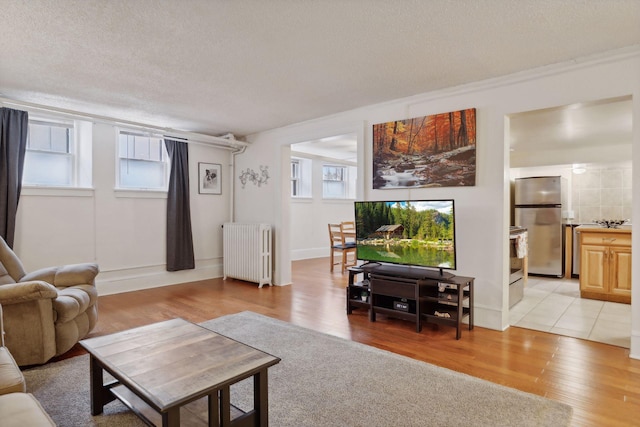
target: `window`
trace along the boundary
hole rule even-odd
[[[304,198],[311,197],[311,184],[312,162],[310,159],[298,158],[291,158],[291,197],[296,198]]]
[[[129,189],[142,189],[165,190],[167,186],[169,169],[168,164],[168,157],[161,137],[123,132],[119,132],[119,146],[118,167],[119,187]]]
[[[29,120],[27,142],[23,175],[23,185],[70,186],[75,185],[75,156],[74,127],[73,123],[66,123],[49,121]]]
[[[342,199],[348,197],[347,189],[348,175],[346,166],[323,165],[323,198],[335,198]]]
[[[28,127],[27,143],[23,176],[23,186],[49,187],[90,188],[92,184],[92,151],[93,123],[84,120],[70,119],[52,114],[44,116],[34,115],[30,116]]]
[[[298,197],[300,194],[300,165],[299,160],[295,159],[291,161],[291,197]]]

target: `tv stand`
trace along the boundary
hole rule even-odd
[[[460,339],[463,319],[468,318],[469,330],[473,330],[473,288],[474,278],[459,276],[434,270],[405,266],[381,264],[377,265],[369,264],[350,269],[349,284],[347,288],[347,312],[350,314],[354,304],[353,291],[358,289],[366,292],[367,298],[359,302],[358,306],[365,306],[369,308],[370,321],[375,322],[377,313],[414,322],[416,326],[416,332],[421,332],[423,322],[456,326],[456,339]],[[354,283],[353,274],[364,273],[365,278],[362,282]]]

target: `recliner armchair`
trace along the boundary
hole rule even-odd
[[[17,363],[21,366],[45,363],[52,358],[68,351],[94,328],[97,322],[97,290],[95,286],[95,278],[99,271],[97,264],[87,263],[45,268],[27,274],[20,260],[2,238],[0,238],[0,302],[4,310],[5,344],[12,354]]]

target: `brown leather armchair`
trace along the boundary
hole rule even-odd
[[[0,303],[4,312],[5,344],[10,351],[17,363],[21,366],[45,363],[53,357],[67,352],[81,339],[87,336],[97,323],[97,290],[95,286],[95,278],[99,271],[97,264],[88,263],[46,268],[29,273],[25,272],[22,263],[4,240],[0,237]]]

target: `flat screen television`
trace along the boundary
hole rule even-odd
[[[443,269],[456,270],[456,251],[455,228],[454,199],[443,200],[367,201],[355,202],[355,210],[357,258],[368,263],[387,263],[436,269],[440,276],[444,276]]]

